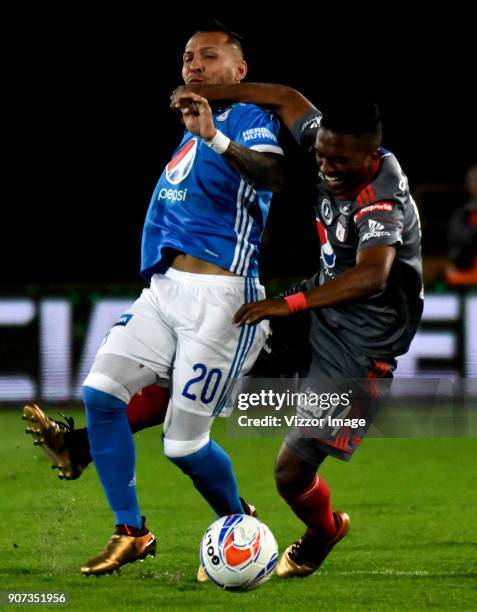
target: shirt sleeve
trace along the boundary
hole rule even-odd
[[[279,121],[269,112],[253,106],[240,109],[242,111],[238,113],[237,120],[233,130],[234,135],[233,140],[239,144],[248,148],[261,152],[269,152],[284,155],[283,150],[278,141],[278,137],[280,126]]]
[[[357,229],[359,241],[358,244],[358,251],[370,247],[384,245],[401,245],[403,242],[402,236],[404,215],[403,206],[400,202],[392,200],[376,202],[360,209],[354,214],[354,221]]]
[[[316,110],[308,112],[295,122],[291,129],[292,134],[299,146],[309,151],[313,149],[315,142],[317,133],[321,122],[322,114]]]

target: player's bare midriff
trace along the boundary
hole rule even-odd
[[[187,254],[179,254],[174,259],[171,265],[172,268],[180,271],[200,274],[223,275],[235,276],[237,275],[216,265]]]

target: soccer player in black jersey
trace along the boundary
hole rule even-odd
[[[171,105],[178,107],[192,103],[199,109],[204,95],[211,101],[218,97],[274,107],[299,144],[314,155],[321,180],[317,187],[315,204],[316,226],[321,246],[320,270],[310,279],[280,298],[269,299],[242,306],[234,317],[238,325],[255,323],[269,317],[275,330],[280,317],[299,317],[288,336],[306,330],[305,341],[295,356],[297,373],[305,382],[322,377],[332,381],[391,377],[396,365],[396,357],[406,352],[419,324],[423,308],[419,218],[416,206],[409,191],[407,179],[394,155],[381,147],[382,127],[377,105],[355,102],[332,110],[324,115],[297,91],[281,85],[241,84],[240,86],[200,89],[195,92],[175,91]],[[318,468],[328,454],[347,461],[361,441],[362,435],[304,437],[301,429],[295,428],[287,435],[278,456],[275,472],[277,489],[294,512],[308,526],[305,535],[286,550],[276,568],[279,576],[305,576],[317,570],[334,545],[347,534],[350,519],[345,512],[332,512],[329,489],[323,479],[317,475]],[[376,408],[372,394],[359,411],[370,424]],[[280,323],[277,341],[287,328]]]

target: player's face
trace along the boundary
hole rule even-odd
[[[328,130],[319,128],[315,144],[315,156],[318,167],[323,179],[325,188],[334,195],[344,197],[351,197],[360,187],[370,180],[376,167],[376,163],[379,157],[378,150],[371,147],[369,143],[369,139],[347,134],[337,134]]]
[[[228,36],[222,32],[198,32],[187,43],[183,56],[182,76],[185,83],[231,84],[240,82],[244,78],[247,71],[247,66],[239,49],[228,42]]]

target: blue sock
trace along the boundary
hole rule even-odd
[[[139,528],[143,525],[137,500],[134,471],[135,463],[135,448],[126,413],[127,404],[113,396],[83,385],[82,391],[87,414],[87,427],[91,450],[91,454],[109,504],[115,515],[117,524],[125,524]]]
[[[243,508],[239,498],[237,482],[232,467],[231,460],[222,448],[215,441],[210,440],[207,445],[195,452],[184,457],[174,457],[169,459],[191,478],[195,486],[219,517],[237,513],[243,513]]]

